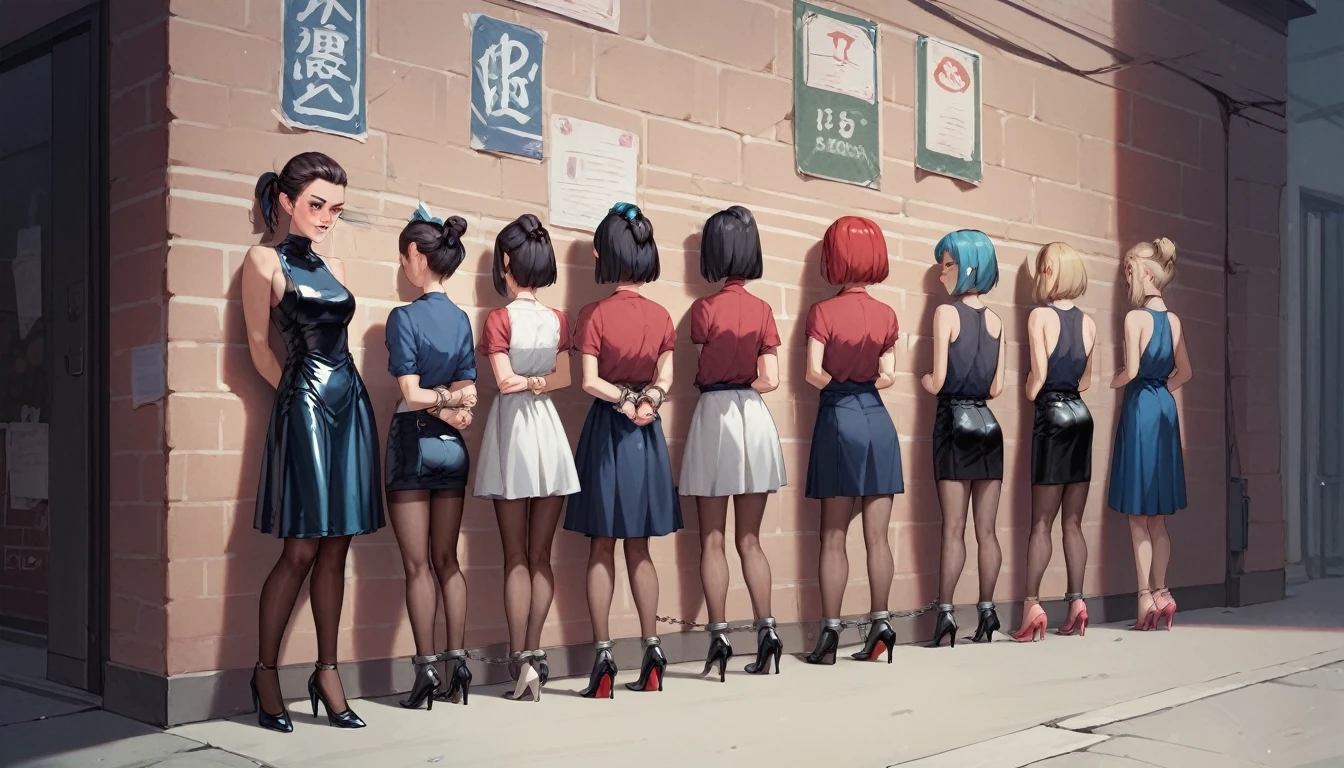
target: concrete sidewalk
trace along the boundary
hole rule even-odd
[[[251,716],[184,726],[156,736],[195,745],[196,753],[175,753],[172,759],[218,754],[222,765],[266,764],[278,768],[394,768],[435,763],[489,766],[591,766],[638,762],[642,766],[815,765],[1014,768],[1038,763],[1049,768],[1134,768],[1138,765],[1237,768],[1243,765],[1288,766],[1344,765],[1344,748],[1335,731],[1344,714],[1340,667],[1344,664],[1344,580],[1315,582],[1283,602],[1240,609],[1214,609],[1179,614],[1173,632],[1134,633],[1119,625],[1090,627],[1087,638],[1050,637],[1039,643],[960,644],[954,650],[899,646],[893,665],[841,660],[833,667],[813,667],[787,657],[781,675],[755,678],[739,672],[748,659],[736,657],[727,683],[698,678],[699,664],[671,667],[663,694],[639,694],[617,688],[617,701],[589,701],[576,696],[585,680],[558,680],[547,686],[541,704],[504,701],[501,686],[473,688],[472,706],[438,704],[432,712],[402,710],[393,698],[353,702],[369,728],[338,732],[312,716],[304,701],[292,703],[296,732],[280,735],[257,728]],[[62,743],[62,723],[89,713],[26,724],[25,738]],[[60,762],[18,762],[26,768],[66,768],[195,764],[84,762],[67,753]],[[638,670],[622,670],[620,682],[633,680]],[[0,728],[0,743],[14,734],[10,727]]]

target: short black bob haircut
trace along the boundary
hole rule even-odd
[[[600,284],[627,282],[641,284],[656,281],[660,274],[659,256],[651,223],[634,204],[621,202],[615,205],[597,227],[594,234],[594,247],[598,255],[595,268],[595,281]]]
[[[408,255],[410,243],[415,243],[418,249],[426,258],[429,271],[441,279],[451,277],[464,260],[466,252],[461,239],[468,227],[467,222],[459,216],[450,216],[446,221],[428,220],[421,218],[414,219],[405,226],[399,236],[399,250],[402,255]]]
[[[508,296],[505,273],[509,273],[520,288],[535,289],[546,287],[555,283],[557,279],[557,265],[549,234],[534,214],[523,214],[504,228],[495,239],[492,272],[493,287],[500,296]],[[509,260],[507,270],[504,263],[506,254]]]
[[[751,211],[744,207],[735,205],[713,215],[705,222],[700,245],[700,271],[703,278],[712,283],[725,279],[753,280],[761,278],[763,273],[761,244],[757,224]]]

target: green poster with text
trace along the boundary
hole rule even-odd
[[[799,173],[880,190],[881,168],[877,55],[877,25],[870,21],[794,0],[794,120],[796,163]]]

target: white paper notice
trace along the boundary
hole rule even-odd
[[[967,161],[973,160],[976,141],[977,89],[973,80],[977,55],[930,39],[927,43],[925,71],[928,79],[925,84],[926,102],[923,118],[925,122],[924,131],[926,149]]]
[[[571,18],[613,32],[619,32],[620,0],[519,0],[519,2]]]
[[[560,115],[552,115],[550,119],[550,144],[552,151],[549,161],[550,224],[587,230],[594,230],[613,205],[619,202],[636,203],[639,154],[639,137],[628,131]]]
[[[28,423],[14,422],[8,424],[5,433],[6,458],[8,470],[8,482],[11,499],[48,499],[48,425],[43,423]]]
[[[131,377],[132,408],[162,400],[165,394],[165,364],[163,346],[155,344],[132,348]]]
[[[42,279],[41,230],[40,225],[19,230],[17,234],[16,254],[12,264],[20,339],[25,338],[42,313]]]
[[[860,27],[820,14],[811,14],[803,18],[806,30],[805,82],[807,86],[846,95],[876,104],[875,48],[867,33]]]

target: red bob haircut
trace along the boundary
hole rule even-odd
[[[822,277],[831,285],[855,284],[870,285],[883,282],[889,275],[888,253],[883,232],[876,223],[866,218],[851,216],[838,218],[829,228],[823,238]]]

